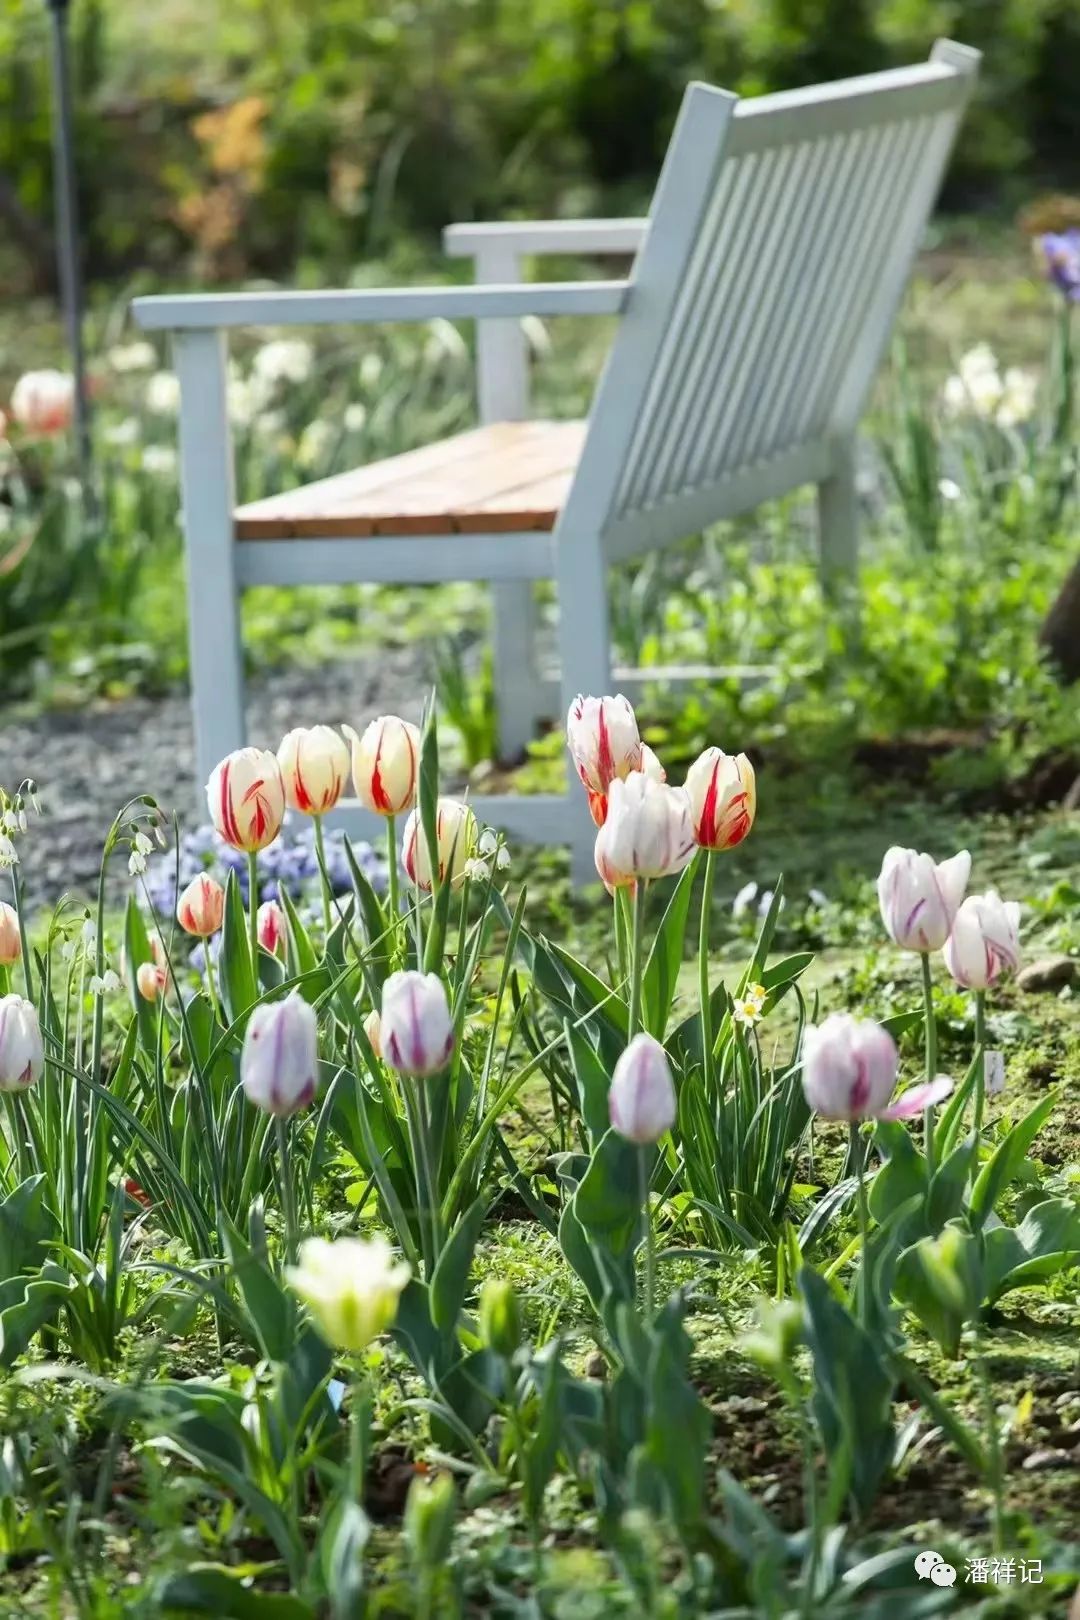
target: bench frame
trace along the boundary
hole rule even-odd
[[[607,619],[606,566],[668,544],[806,483],[817,485],[822,572],[827,584],[854,572],[857,554],[855,433],[977,72],[978,52],[940,40],[926,65],[746,101],[702,84],[688,86],[648,219],[450,226],[444,237],[448,254],[474,260],[476,286],[376,291],[270,292],[139,298],[133,312],[142,328],[171,332],[180,387],[180,455],[197,770],[204,781],[218,760],[246,740],[238,600],[248,585],[488,580],[495,595],[495,666],[501,749],[509,756],[525,746],[552,692],[536,668],[533,581],[554,578],[558,598],[561,713],[576,693],[613,690]],[[554,532],[236,541],[234,471],[227,397],[227,331],[235,326],[365,324],[441,318],[476,321],[479,421],[522,420],[529,415],[527,351],[519,320],[524,315],[619,315],[619,328],[593,402],[582,457]],[[906,162],[902,208],[887,269],[852,314],[857,323],[830,401],[828,430],[779,446],[698,485],[662,482],[682,452],[688,422],[722,423],[707,369],[693,346],[695,309],[684,306],[716,222],[708,216],[722,161],[743,156],[760,163],[789,144],[890,130],[915,117],[929,122],[930,136]],[[590,876],[594,830],[571,773],[566,794],[473,798],[479,816],[522,840],[571,843],[574,879]],[[525,256],[551,254],[637,254],[628,280],[524,283]],[[684,363],[686,388],[671,421],[656,412],[657,375]],[[710,306],[703,311],[715,345],[731,321],[713,284],[727,272],[707,261]],[[347,801],[328,820],[370,837],[378,820]],[[751,347],[768,339],[753,309],[728,341]],[[833,247],[819,245],[810,271],[822,282]],[[806,216],[815,199],[791,193],[792,219]],[[666,672],[650,668],[633,683],[616,671],[619,687],[661,680]],[[810,294],[793,291],[788,338],[797,339],[798,303]],[[771,401],[755,406],[764,423]]]

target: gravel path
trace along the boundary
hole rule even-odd
[[[51,903],[63,892],[87,895],[96,885],[102,842],[116,812],[133,794],[149,791],[168,812],[175,809],[186,826],[196,824],[196,795],[190,703],[186,691],[160,699],[133,699],[71,711],[52,711],[0,724],[0,784],[11,791],[27,776],[38,782],[44,812],[22,843],[22,877],[31,904]],[[295,725],[345,721],[359,728],[378,713],[392,711],[417,721],[430,680],[421,646],[375,650],[316,668],[275,671],[250,680],[247,695],[249,741],[275,749],[283,734]],[[199,791],[197,821],[207,820]],[[117,878],[123,879],[123,865],[117,862]]]

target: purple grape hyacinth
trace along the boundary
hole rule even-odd
[[[1038,240],[1046,261],[1048,276],[1070,302],[1080,302],[1080,227],[1071,227],[1063,231],[1046,233]]]

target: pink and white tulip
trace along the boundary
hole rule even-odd
[[[287,922],[284,910],[274,901],[265,901],[258,908],[256,918],[258,944],[271,955],[284,956],[287,943]]]
[[[991,987],[1002,977],[1016,971],[1020,962],[1019,926],[1020,908],[1016,902],[1004,902],[995,890],[984,894],[968,896],[959,907],[949,937],[942,948],[945,964],[953,979],[963,988],[982,991]]]
[[[567,745],[582,783],[591,794],[607,794],[612,783],[642,768],[642,746],[635,714],[630,702],[621,694],[616,696],[592,697],[579,695],[570,706],[567,721]]]
[[[0,902],[0,967],[8,967],[14,965],[21,958],[22,950],[18,914],[14,907],[4,902]]]
[[[476,818],[466,802],[450,798],[440,798],[437,803],[436,824],[438,882],[458,883],[466,874],[466,868],[476,850],[478,835]],[[402,863],[410,880],[424,890],[430,890],[433,886],[430,854],[418,807],[410,813],[404,828],[402,846]]]
[[[891,939],[903,949],[925,953],[940,950],[946,942],[961,904],[970,874],[971,858],[966,849],[937,865],[930,855],[894,846],[886,852],[878,882],[879,907],[884,925]]]
[[[353,782],[358,797],[368,810],[386,816],[396,815],[411,808],[416,800],[421,740],[420,731],[416,726],[395,716],[381,716],[369,723],[361,736],[349,725],[342,728],[351,744]]]
[[[732,757],[716,747],[710,747],[699,756],[688,772],[685,787],[689,801],[695,839],[700,848],[725,851],[738,845],[750,832],[756,812],[756,782],[753,767],[744,752]]]
[[[609,1114],[611,1125],[621,1137],[639,1146],[656,1143],[675,1123],[677,1109],[676,1094],[667,1055],[662,1045],[651,1035],[640,1031],[631,1041],[617,1061],[609,1090]]]
[[[350,757],[349,747],[341,735],[328,725],[318,725],[311,728],[296,728],[285,736],[278,749],[277,756],[287,804],[305,815],[320,816],[332,809],[340,799],[349,773]]]
[[[166,968],[158,966],[155,962],[147,961],[140,964],[136,972],[136,987],[141,998],[151,1003],[155,1003],[167,988],[169,976]]]
[[[225,901],[225,892],[221,884],[206,872],[191,880],[177,902],[177,920],[183,930],[193,936],[206,939],[222,927]]]
[[[45,369],[26,373],[17,380],[11,396],[11,414],[16,423],[29,434],[44,436],[62,432],[70,426],[73,417],[75,393],[73,376],[54,369]]]
[[[624,780],[615,779],[609,788],[607,816],[596,837],[595,860],[598,873],[609,889],[632,884],[638,879],[660,878],[680,871],[691,860],[696,848],[687,797],[682,789],[669,788],[637,770]]]
[[[294,990],[289,996],[281,1000],[256,1006],[251,1013],[245,1033],[241,1055],[241,1080],[246,1095],[252,1103],[274,1116],[287,1117],[310,1103],[315,1094],[317,1075],[317,1019],[313,1008]]]
[[[804,1093],[809,1106],[824,1119],[854,1121],[867,1118],[896,1119],[912,1117],[938,1102],[952,1090],[952,1081],[945,1077],[909,1089],[894,1103],[890,1103],[897,1079],[899,1059],[896,1046],[889,1032],[872,1020],[863,1020],[849,1014],[832,1014],[819,1026],[808,1026],[804,1032],[802,1056]]]
[[[378,1032],[382,1058],[394,1071],[411,1078],[427,1078],[446,1068],[454,1047],[454,1029],[444,986],[439,976],[411,971],[391,973],[384,983]]]
[[[246,747],[230,754],[215,767],[208,782],[206,792],[210,815],[216,830],[229,845],[238,850],[252,853],[267,847],[278,836],[285,813],[285,788],[276,756],[269,751]]]
[[[32,1003],[17,993],[0,997],[0,1092],[14,1093],[25,1090],[39,1078],[44,1066],[44,1051],[37,1013]]]

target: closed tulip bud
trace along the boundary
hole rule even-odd
[[[396,1318],[400,1296],[409,1281],[410,1267],[405,1261],[395,1260],[389,1243],[381,1235],[368,1241],[348,1236],[332,1241],[312,1237],[301,1244],[296,1265],[285,1268],[287,1284],[306,1306],[319,1333],[332,1346],[346,1351],[359,1352],[391,1326]]]
[[[1015,972],[1020,962],[1019,929],[1020,907],[1014,902],[1005,902],[992,890],[982,895],[972,895],[964,899],[956,914],[951,933],[943,948],[946,967],[956,982],[963,987],[980,991],[990,988],[1004,975]]]
[[[483,1284],[480,1295],[478,1312],[479,1332],[483,1344],[504,1357],[512,1356],[521,1343],[522,1333],[521,1313],[516,1293],[511,1284],[505,1280],[489,1277]]]
[[[418,1476],[411,1483],[406,1500],[403,1522],[404,1533],[413,1561],[419,1568],[434,1571],[447,1562],[451,1550],[456,1501],[455,1489],[450,1473],[443,1472],[430,1479]]]
[[[0,1092],[16,1092],[25,1090],[39,1078],[44,1065],[43,1044],[36,1010],[31,1002],[16,993],[0,997]]]
[[[279,1117],[286,1117],[310,1103],[315,1093],[317,1064],[317,1019],[313,1008],[294,991],[285,999],[256,1006],[250,1016],[245,1033],[241,1055],[241,1080],[248,1099],[266,1112]]]
[[[832,1014],[819,1026],[808,1026],[804,1034],[802,1055],[804,1096],[812,1109],[824,1118],[851,1122],[867,1118],[898,1119],[913,1117],[939,1101],[952,1090],[952,1082],[945,1076],[909,1089],[894,1103],[890,1102],[896,1082],[899,1060],[895,1044],[888,1031],[872,1020],[863,1020],[849,1014]]]
[[[466,866],[475,852],[478,834],[476,818],[466,803],[450,798],[439,798],[435,817],[439,882],[458,883],[464,878]],[[418,807],[410,813],[403,832],[402,863],[409,878],[423,890],[432,889],[432,867]]]
[[[620,694],[616,696],[590,697],[579,695],[570,706],[567,721],[567,745],[581,781],[591,793],[606,794],[613,781],[641,768],[642,747],[635,713],[628,700]]]
[[[424,1078],[438,1073],[446,1067],[454,1047],[454,1031],[444,985],[436,975],[410,971],[389,974],[383,986],[380,1022],[380,1036],[383,1060],[398,1073],[412,1078]]]
[[[600,876],[609,888],[633,884],[638,878],[653,879],[679,872],[694,855],[695,845],[687,797],[683,790],[668,787],[637,771],[625,779],[613,781],[609,792],[607,816],[596,838],[595,861]]]
[[[6,967],[14,964],[20,959],[22,952],[18,913],[11,905],[0,901],[0,967]]]
[[[208,874],[204,873],[193,879],[183,891],[177,904],[177,920],[184,931],[198,938],[207,938],[221,928],[224,914],[225,892],[221,884]]]
[[[256,921],[258,942],[262,949],[275,956],[285,956],[287,940],[287,921],[282,909],[275,901],[265,901],[258,907]]]
[[[157,1001],[168,985],[168,971],[150,960],[139,965],[136,974],[136,983],[138,992],[142,999],[152,1003]]]
[[[30,434],[48,435],[64,431],[71,423],[74,406],[74,381],[71,375],[51,368],[25,373],[15,384],[11,398],[11,412],[15,421]]]
[[[756,809],[756,785],[753,767],[745,754],[731,756],[712,746],[700,755],[688,772],[685,788],[688,797],[696,842],[705,849],[722,850],[733,848],[745,838],[753,825]]]
[[[940,950],[948,938],[964,895],[970,873],[971,858],[966,849],[940,864],[935,864],[931,855],[893,846],[886,852],[878,882],[878,892],[881,915],[889,936],[901,948],[924,953]]]
[[[357,796],[368,809],[384,816],[396,815],[411,808],[416,799],[421,739],[419,728],[395,716],[381,716],[369,723],[361,736],[348,726],[342,728],[351,743],[353,780]]]
[[[327,725],[319,725],[309,729],[298,728],[289,732],[280,743],[277,756],[287,802],[290,807],[307,815],[319,816],[332,809],[341,797],[349,771],[350,758],[348,745],[340,734]]]
[[[382,1057],[381,1030],[381,1018],[378,1009],[371,1009],[363,1021],[363,1027],[375,1058],[380,1061]]]
[[[216,830],[229,845],[238,850],[252,853],[267,847],[279,834],[285,810],[285,790],[277,758],[269,751],[248,747],[228,755],[212,772],[206,791],[210,814]]]
[[[634,1037],[617,1061],[609,1090],[609,1115],[611,1124],[618,1134],[630,1142],[645,1145],[657,1142],[675,1123],[677,1112],[676,1093],[666,1053],[662,1045],[649,1034],[642,1032]]]

